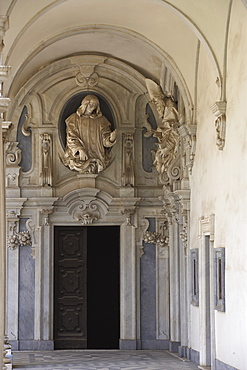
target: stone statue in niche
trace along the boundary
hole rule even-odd
[[[149,95],[152,101],[155,105],[160,118],[163,120],[156,130],[152,130],[153,136],[158,139],[158,147],[155,153],[154,164],[158,172],[161,174],[167,171],[169,167],[175,159],[178,150],[179,142],[178,125],[179,123],[178,112],[175,106],[174,98],[169,94],[164,94],[160,86],[150,79],[146,79],[146,84]]]
[[[111,157],[111,149],[116,143],[117,130],[112,131],[110,123],[100,110],[100,104],[98,98],[94,95],[87,95],[82,101],[80,106],[77,111],[68,117],[65,122],[67,127],[66,132],[67,136],[66,143],[66,148],[62,160],[64,165],[68,166],[71,170],[75,170],[81,173],[90,174],[97,174],[103,170],[109,165]]]

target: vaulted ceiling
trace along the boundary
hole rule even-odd
[[[191,0],[62,0],[43,0],[39,1],[27,0],[1,0],[0,7],[0,14],[9,16],[9,27],[5,34],[3,54],[3,64],[11,66],[11,75],[5,86],[5,91],[11,99],[29,78],[39,70],[55,61],[72,55],[85,54],[100,54],[117,58],[134,67],[145,76],[159,81],[164,73],[164,67],[169,68],[175,79],[180,82],[193,100],[196,85],[195,81],[199,50],[204,50],[210,61],[215,78],[221,81],[224,71],[225,53],[227,34],[227,29],[232,0],[209,0],[205,1]]]

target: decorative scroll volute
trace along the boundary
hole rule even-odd
[[[19,164],[21,160],[21,149],[19,148],[18,147],[19,142],[7,142],[6,145],[6,166],[9,167],[17,167]]]

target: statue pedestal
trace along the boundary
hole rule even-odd
[[[80,180],[80,188],[95,188],[96,186],[96,179],[98,175],[99,174],[82,174],[78,173],[77,176]]]

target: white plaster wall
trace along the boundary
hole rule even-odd
[[[217,329],[217,358],[239,369],[245,370],[247,362],[246,344],[247,340],[247,292],[246,288],[247,274],[246,266],[247,254],[246,244],[247,240],[246,226],[247,212],[246,202],[247,186],[246,162],[247,158],[247,147],[246,143],[247,131],[247,112],[246,108],[247,86],[247,13],[245,6],[239,1],[233,2],[230,26],[227,64],[227,128],[226,145],[224,153],[227,161],[224,165],[224,178],[225,188],[222,200],[221,215],[217,223],[216,238],[217,246],[226,246],[226,314],[217,313],[216,317]]]
[[[190,321],[191,329],[191,336],[190,341],[188,346],[194,350],[199,352],[200,348],[199,343],[200,345],[199,338],[199,307],[198,307],[191,305],[191,317]]]
[[[234,1],[233,5],[230,24],[229,43],[227,66],[227,83],[226,142],[223,151],[218,150],[216,143],[216,134],[214,124],[214,117],[209,109],[214,103],[217,95],[213,77],[214,75],[207,58],[202,48],[200,55],[198,82],[198,122],[196,157],[191,180],[191,196],[192,200],[191,219],[191,247],[199,246],[198,235],[198,218],[202,216],[207,217],[215,213],[215,238],[214,247],[225,247],[226,251],[226,312],[216,312],[215,319],[216,341],[216,358],[221,361],[233,367],[244,370],[247,363],[246,343],[247,339],[247,314],[246,310],[247,298],[245,282],[247,277],[246,268],[247,249],[246,220],[247,216],[246,201],[247,179],[245,164],[247,156],[247,147],[246,143],[247,129],[246,93],[247,69],[246,61],[247,57],[247,13],[241,1]],[[199,319],[192,308],[192,347],[196,349],[198,344],[198,331],[200,327]]]

